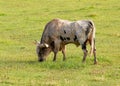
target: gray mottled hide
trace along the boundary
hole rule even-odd
[[[74,39],[76,35],[77,39],[76,41],[80,42],[77,44],[83,44],[86,40],[90,34],[89,35],[90,31],[91,33],[92,27],[90,24],[91,21],[85,20],[80,21],[72,22],[65,20],[58,19],[54,19],[54,21],[53,19],[51,23],[50,21],[47,25],[42,37],[41,42],[41,43],[48,42],[49,45],[49,39],[51,42],[52,38],[54,42],[55,39],[60,41],[66,44],[69,43],[75,43],[75,40]],[[62,39],[59,39],[60,38]]]
[[[85,20],[75,21],[73,22],[65,20],[57,19],[53,19],[53,20],[46,24],[44,31],[42,35],[41,41],[40,44],[44,44],[45,43],[49,45],[49,47],[45,50],[49,49],[49,51],[53,51],[54,53],[54,59],[52,60],[56,60],[56,55],[58,51],[62,50],[64,58],[65,60],[65,45],[71,43],[75,44],[77,46],[82,45],[82,49],[87,51],[86,48],[86,44],[88,40],[91,46],[91,53],[92,51],[92,54],[95,49],[95,43],[93,43],[95,38],[95,30],[93,22],[89,20]],[[45,56],[43,55],[44,56],[40,57],[38,58],[42,58]],[[84,56],[86,57],[85,54]],[[36,53],[38,54],[40,53]],[[39,56],[41,55],[37,55]],[[86,52],[85,53],[86,55]]]

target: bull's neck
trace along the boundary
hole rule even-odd
[[[45,43],[49,43],[47,41],[49,40],[47,40],[43,37],[42,37],[40,42],[41,44]]]
[[[45,43],[45,42],[42,38],[40,42],[41,44]]]

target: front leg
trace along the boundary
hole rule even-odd
[[[62,47],[62,51],[63,57],[63,61],[67,60],[66,59],[65,51],[66,51],[65,45],[63,46]]]
[[[59,40],[55,40],[53,44],[54,46],[53,53],[54,51],[54,56],[53,61],[56,61],[57,54],[60,48],[60,45]]]
[[[57,52],[54,52],[54,56],[53,61],[56,61]]]

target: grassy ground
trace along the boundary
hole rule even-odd
[[[94,0],[0,0],[0,86],[120,86],[120,23],[120,4],[119,0],[102,0],[98,1]],[[63,62],[61,53],[58,54],[57,62],[52,62],[53,53],[51,53],[48,58],[46,62],[41,63],[37,62],[37,58],[35,50],[36,46],[33,44],[34,40],[40,40],[44,26],[49,21],[54,18],[60,18],[70,20],[72,21],[84,19],[90,19],[95,22],[96,30],[96,39],[97,53],[98,65],[93,65],[93,57],[91,58],[88,56],[86,63],[82,65],[82,58],[83,54],[81,48],[77,48],[73,45],[67,45],[67,61]]]

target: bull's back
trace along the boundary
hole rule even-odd
[[[78,43],[79,39],[81,43],[85,41],[87,39],[87,35],[89,32],[89,24],[87,24],[91,21],[81,20],[83,21],[77,21],[73,22],[65,20],[57,19],[53,19],[53,20],[47,23],[44,30],[42,39],[47,40],[56,40],[56,39],[61,41],[61,42],[66,44],[69,43]]]

